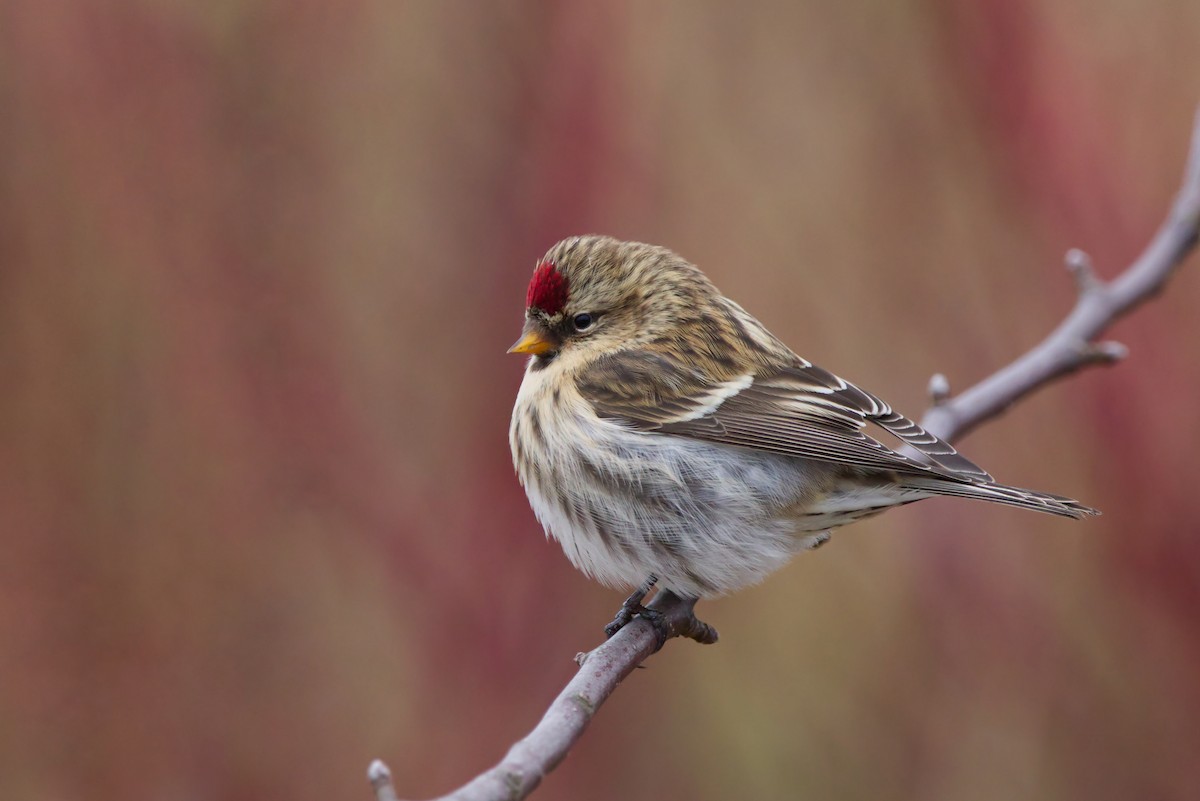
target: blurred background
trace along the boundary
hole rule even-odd
[[[1200,86],[1200,5],[1192,0],[866,0],[757,3],[372,2],[7,0],[0,8],[0,765],[3,799],[367,799],[366,764],[385,757],[404,797],[440,795],[491,765],[533,725],[574,669],[573,654],[596,645],[622,594],[588,582],[542,534],[511,471],[506,424],[524,365],[504,352],[519,332],[526,281],[542,252],[564,235],[596,231],[668,245],[686,255],[800,353],[920,415],[930,374],[940,370],[961,390],[1037,342],[1074,302],[1061,255],[1077,245],[1110,277],[1136,255],[1158,225],[1178,184]],[[1200,264],[1194,256],[1163,295],[1113,332],[1133,350],[1126,365],[1085,373],[1040,394],[963,441],[964,450],[1005,482],[1068,494],[1105,510],[1084,524],[951,500],[927,502],[845,530],[762,585],[700,607],[723,636],[715,648],[675,641],[618,692],[535,798],[1186,799],[1200,788],[1200,499],[1197,490]]]

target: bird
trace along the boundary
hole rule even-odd
[[[554,245],[537,264],[527,288],[523,332],[509,352],[529,356],[508,429],[514,468],[537,519],[575,567],[608,587],[634,589],[607,630],[610,636],[635,616],[652,614],[641,602],[652,587],[691,601],[721,596],[762,580],[798,554],[826,543],[837,528],[902,505],[937,496],[977,499],[1077,519],[1099,512],[1071,498],[997,483],[987,472],[876,396],[797,355],[742,307],[722,294],[701,270],[668,248],[593,234],[567,238]],[[896,449],[877,438],[890,435]]]

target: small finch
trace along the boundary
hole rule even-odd
[[[717,596],[758,581],[799,553],[827,542],[832,529],[933,495],[973,498],[1074,518],[1098,513],[1072,499],[996,483],[989,474],[875,396],[796,355],[747,312],[720,293],[699,269],[666,248],[591,235],[566,239],[552,247],[535,270],[527,291],[524,334],[509,351],[530,356],[511,419],[510,442],[516,471],[540,522],[578,569],[611,587],[637,587],[608,633],[645,609],[639,603],[653,584],[686,600]],[[865,432],[868,422],[905,444],[910,455],[893,450]]]

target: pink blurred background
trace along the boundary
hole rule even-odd
[[[7,799],[365,799],[368,760],[386,758],[405,797],[444,793],[491,764],[537,720],[620,600],[575,572],[535,523],[511,470],[505,428],[523,365],[503,352],[520,329],[525,283],[537,259],[557,238],[590,230],[669,245],[691,259],[798,351],[919,416],[929,375],[942,370],[960,390],[1035,343],[1073,303],[1062,252],[1082,246],[1108,276],[1134,257],[1161,219],[1178,182],[1200,86],[1200,5],[1192,0],[775,3],[465,3],[9,0],[0,9],[0,635],[0,797]],[[723,636],[715,648],[676,641],[621,688],[537,798],[1190,799],[1200,784],[1200,494],[1196,491],[1200,344],[1195,325],[1200,269],[1194,256],[1162,297],[1116,329],[1133,358],[1049,389],[964,441],[964,450],[1004,481],[1074,495],[1106,512],[1084,524],[956,501],[927,502],[851,528],[758,587],[700,608]]]

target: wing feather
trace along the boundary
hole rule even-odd
[[[848,382],[800,358],[783,368],[751,369],[736,375],[712,376],[695,365],[685,365],[660,352],[628,350],[600,359],[579,387],[600,416],[619,419],[635,428],[780,454],[906,474],[933,474],[959,481],[992,483],[991,476],[912,420],[894,411],[888,404]],[[924,456],[923,461],[898,453],[865,432],[867,423],[875,424]]]

